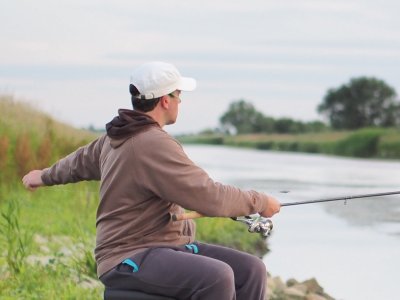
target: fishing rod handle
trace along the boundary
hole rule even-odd
[[[192,212],[188,212],[180,214],[172,214],[171,217],[172,221],[180,221],[184,220],[193,219],[204,217],[205,216],[195,211],[190,211]]]

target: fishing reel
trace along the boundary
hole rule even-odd
[[[232,218],[233,220],[244,223],[248,226],[248,231],[251,233],[260,233],[260,235],[264,238],[268,237],[271,232],[273,228],[273,224],[271,220],[267,218],[263,217],[259,215],[250,215],[252,216],[234,217]]]
[[[244,223],[248,226],[248,231],[251,233],[259,233],[264,238],[268,237],[273,228],[273,224],[271,220],[267,218],[263,217],[258,214],[254,214],[254,215],[238,217],[231,217],[232,220]],[[191,211],[193,212],[189,212],[181,214],[171,214],[171,220],[175,222],[176,221],[180,221],[204,217],[205,216],[195,211]]]

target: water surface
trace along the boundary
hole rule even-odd
[[[263,259],[273,276],[279,276],[284,280],[294,277],[299,281],[315,277],[329,294],[338,299],[354,300],[381,299],[397,299],[400,294],[398,275],[400,268],[400,196],[388,196],[318,204],[283,207],[280,214],[273,217],[274,231],[269,239],[270,253]],[[247,189],[253,189],[274,195],[282,202],[309,200],[358,194],[375,193],[400,190],[400,162],[343,158],[317,155],[263,151],[215,146],[184,145],[185,150],[191,159],[206,170],[215,180]]]

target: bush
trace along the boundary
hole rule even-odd
[[[256,148],[262,150],[267,150],[274,149],[275,145],[276,144],[272,141],[264,141],[266,142],[261,142],[257,143],[257,144]]]
[[[398,130],[394,130],[390,131],[381,138],[380,143],[378,149],[378,156],[384,158],[400,158],[400,135]]]
[[[348,137],[343,140],[338,142],[335,148],[335,154],[347,156],[360,157],[366,158],[369,157],[378,157],[378,147],[380,138],[384,131],[381,129],[369,128],[359,130],[352,134]]]
[[[298,150],[301,152],[312,153],[316,153],[320,152],[320,147],[317,143],[313,142],[302,142],[304,143],[300,143],[299,146]]]
[[[182,143],[189,144],[206,144],[217,145],[221,145],[225,142],[223,136],[216,134],[202,134],[200,135],[194,135],[180,136],[176,138]]]

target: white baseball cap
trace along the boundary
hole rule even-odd
[[[193,91],[196,87],[196,80],[192,78],[182,77],[176,67],[171,64],[162,62],[149,62],[141,65],[133,70],[130,80],[130,83],[136,87],[140,94],[135,97],[139,99],[154,99],[166,95],[175,91],[175,90],[188,91]]]

